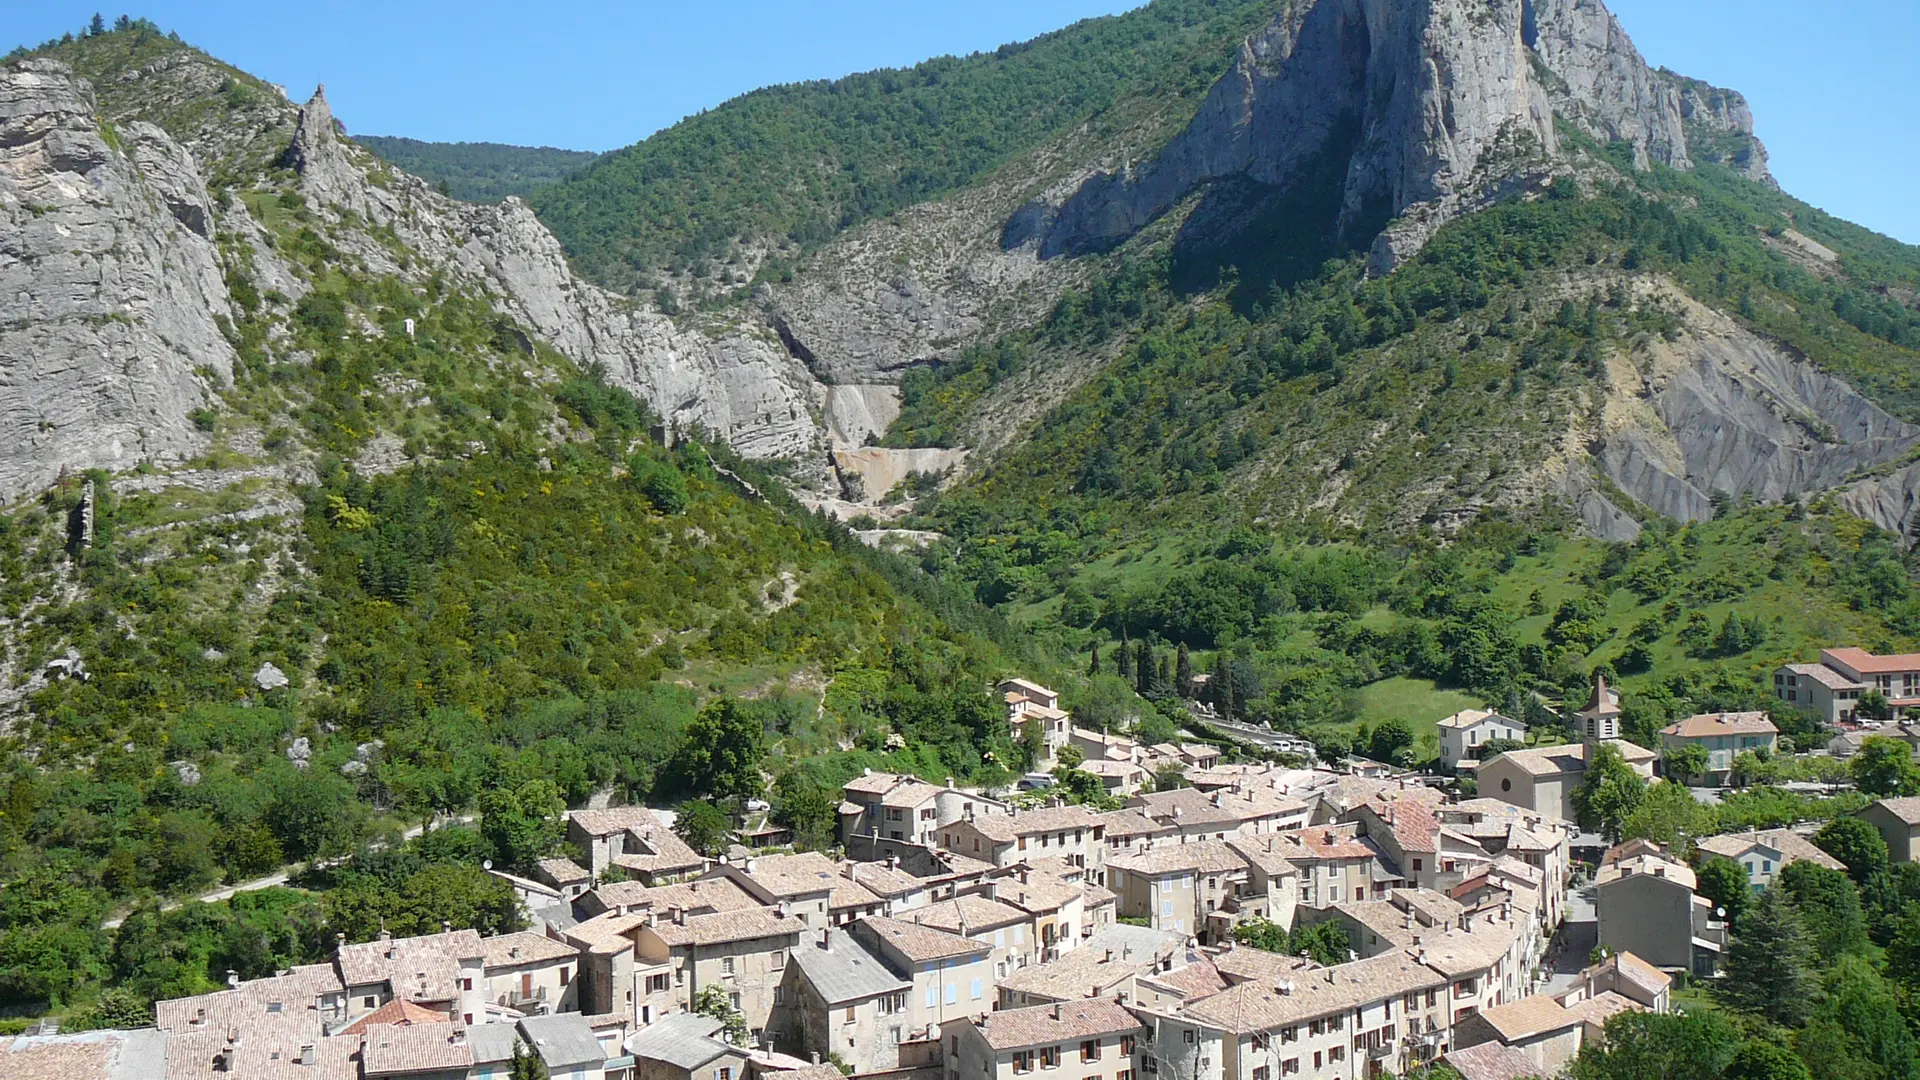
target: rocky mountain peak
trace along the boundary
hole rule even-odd
[[[1261,197],[1280,194],[1331,161],[1344,168],[1337,227],[1349,245],[1373,244],[1374,270],[1387,271],[1418,251],[1444,222],[1519,188],[1539,188],[1560,166],[1556,116],[1597,140],[1631,144],[1636,167],[1692,168],[1687,126],[1733,135],[1745,148],[1720,155],[1764,176],[1764,152],[1751,137],[1751,118],[1739,96],[1650,69],[1609,11],[1595,0],[1312,0],[1290,6],[1244,44],[1236,64],[1213,88],[1192,124],[1149,161],[1095,174],[1057,207],[1027,207],[1008,231],[1010,244],[1038,236],[1042,257],[1080,254],[1116,246],[1199,189],[1230,182]]]

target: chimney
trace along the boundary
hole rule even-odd
[[[1130,959],[1132,951],[1131,945],[1123,945],[1122,958],[1125,959]]]
[[[850,859],[844,867],[844,874],[849,880],[857,883],[855,868],[858,864]]]
[[[1419,949],[1416,959],[1419,964],[1426,965],[1428,954],[1426,949],[1423,947]]]
[[[336,944],[336,948],[343,947],[346,943],[346,935],[342,932],[337,932],[335,936]]]
[[[821,1064],[821,1054],[817,1051],[815,1051],[810,1054],[812,1064],[816,1066]]]
[[[442,920],[442,933],[451,933],[452,929],[452,925],[450,920]]]
[[[1275,991],[1281,996],[1286,997],[1291,996],[1294,988],[1293,982],[1289,980],[1284,980],[1275,985]]]
[[[314,1044],[303,1044],[300,1049],[299,1063],[304,1066],[313,1066],[316,1062],[316,1048]]]
[[[1336,969],[1333,967],[1327,967],[1325,971],[1327,982],[1330,986],[1337,983]]]
[[[463,1027],[455,1027],[449,1035],[448,1039],[449,1045],[460,1046],[467,1044],[467,1030]]]
[[[945,785],[948,790],[952,790],[955,789],[955,778],[949,775],[945,780]]]
[[[822,931],[821,946],[822,950],[830,950],[831,948],[834,932],[832,927],[827,927]]]
[[[685,909],[677,905],[669,907],[669,916],[674,924],[684,926],[686,919]]]
[[[240,985],[240,979],[236,970],[232,969],[227,969],[227,986],[232,989],[237,989]]]
[[[520,954],[520,947],[518,944],[510,946],[510,959],[518,959]]]
[[[779,901],[777,910],[780,917],[784,919],[791,916],[791,906],[789,900],[783,899]]]
[[[1063,1020],[1061,1002],[1053,1002],[1051,1017],[1054,1022],[1059,1022]]]
[[[1130,996],[1129,992],[1125,989],[1118,991],[1116,997],[1117,1003],[1124,1006],[1128,1003]]]
[[[897,854],[888,856],[887,863],[889,869],[898,870],[900,865],[900,858]]]
[[[1114,960],[1113,950],[1109,947],[1105,952],[1103,963],[1110,963]]]

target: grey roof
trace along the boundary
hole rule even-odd
[[[660,1019],[642,1029],[626,1041],[626,1049],[634,1058],[666,1062],[685,1070],[697,1068],[727,1052],[744,1053],[739,1049],[713,1037],[724,1025],[718,1020],[695,1013],[678,1013]]]
[[[467,1029],[468,1041],[475,1065],[511,1061],[518,1034],[515,1025],[508,1023],[485,1023],[471,1026]]]
[[[549,1015],[525,1017],[518,1022],[519,1030],[551,1071],[583,1065],[602,1066],[606,1059],[605,1051],[582,1013],[558,1013]]]
[[[1128,948],[1133,949],[1136,955],[1155,955],[1183,944],[1188,937],[1184,934],[1125,924],[1115,924],[1087,940],[1081,947],[1096,950],[1111,948],[1119,953]]]
[[[820,997],[830,1006],[908,990],[912,986],[844,931],[830,933],[826,945],[807,945],[795,949],[791,956]]]

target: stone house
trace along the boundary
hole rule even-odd
[[[1699,841],[1695,846],[1702,855],[1727,858],[1740,865],[1756,891],[1770,885],[1788,863],[1805,860],[1832,869],[1845,871],[1845,865],[1813,844],[1810,840],[1789,829],[1772,829],[1717,835]]]
[[[1003,867],[1040,858],[1065,857],[1081,867],[1099,868],[1105,859],[1104,821],[1102,815],[1082,806],[1066,805],[1036,809],[1009,815],[970,816],[941,827],[941,845],[952,852]]]
[[[867,918],[852,925],[851,934],[910,984],[904,1022],[908,1041],[927,1041],[946,1023],[959,1018],[982,1015],[993,1010],[996,998],[990,948],[979,941],[918,924],[883,918]]]
[[[1028,1008],[993,1012],[982,1017],[954,1020],[941,1027],[946,1046],[945,1077],[949,1080],[1018,1080],[1037,1075],[1053,1080],[1135,1080],[1134,1060],[1143,1031],[1140,1020],[1120,1004],[1100,997]]]
[[[798,1045],[809,1054],[836,1055],[858,1075],[901,1067],[901,1046],[911,1033],[908,1006],[913,984],[847,931],[826,929],[818,942],[797,948],[787,972],[786,1002]]]
[[[1441,768],[1446,771],[1458,770],[1465,763],[1477,763],[1482,756],[1481,748],[1493,740],[1511,740],[1524,743],[1527,731],[1525,723],[1491,711],[1468,709],[1438,720]]]
[[[1246,860],[1232,847],[1216,839],[1165,846],[1109,862],[1106,868],[1107,884],[1117,897],[1119,915],[1147,919],[1150,927],[1198,938],[1211,941],[1210,915],[1227,908],[1238,897],[1249,876]]]
[[[1737,757],[1746,752],[1773,752],[1777,746],[1778,730],[1764,712],[1723,712],[1690,716],[1661,730],[1662,750],[1667,753],[1699,746],[1708,752],[1704,776],[1689,779],[1695,782],[1702,780],[1712,786],[1724,786],[1728,783]]]
[[[1696,878],[1689,867],[1659,855],[1639,854],[1604,865],[1595,878],[1599,944],[1619,952],[1630,952],[1658,968],[1687,970],[1701,977],[1716,973],[1726,940],[1725,928],[1707,899],[1695,894]]]
[[[689,1011],[703,987],[718,986],[753,1031],[756,1045],[781,1001],[786,966],[793,950],[813,936],[805,921],[774,908],[753,908],[692,916],[674,910],[668,918],[641,923],[628,931],[634,945],[635,978],[641,983],[636,1001],[642,1010],[658,1017],[677,1011]]]
[[[577,979],[580,969],[579,947],[532,931],[525,931],[481,939],[486,999],[489,1003],[527,1015],[580,1011]]]
[[[1878,798],[1855,814],[1875,827],[1887,841],[1891,860],[1895,862],[1911,862],[1920,857],[1920,797]]]

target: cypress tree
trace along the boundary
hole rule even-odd
[[[1152,651],[1147,642],[1143,640],[1136,645],[1135,658],[1136,692],[1143,696],[1150,691],[1153,679],[1154,665]]]
[[[1088,673],[1089,677],[1097,676],[1100,672],[1100,664],[1099,643],[1095,641],[1089,645],[1089,660]]]
[[[1177,648],[1175,664],[1175,687],[1180,696],[1189,699],[1192,695],[1194,672],[1188,647],[1183,640]]]

